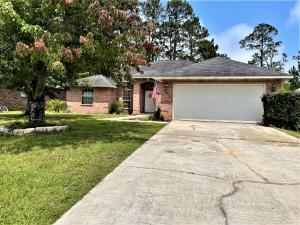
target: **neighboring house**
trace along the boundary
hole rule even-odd
[[[262,121],[263,109],[261,99],[262,95],[267,92],[275,92],[279,91],[282,80],[291,79],[290,75],[262,68],[232,60],[226,57],[218,57],[199,63],[195,63],[188,61],[155,61],[149,66],[145,66],[140,69],[144,72],[132,72],[134,83],[131,89],[123,90],[117,87],[113,81],[101,75],[89,77],[90,87],[74,87],[67,91],[67,102],[72,112],[79,113],[108,113],[112,103],[117,100],[123,100],[125,107],[134,114],[147,113],[153,112],[159,107],[165,120],[180,119],[217,120],[242,121]],[[157,84],[158,90],[158,94],[154,102],[151,97],[155,81]]]
[[[117,100],[121,100],[122,89],[118,88],[115,82],[108,78],[102,75],[95,75],[90,77],[84,78],[78,81],[78,86],[71,87],[66,93],[66,100],[70,111],[74,113],[108,113],[110,109],[112,104]],[[131,109],[129,105],[127,109]]]
[[[4,105],[7,106],[10,111],[15,110],[24,110],[26,107],[27,101],[26,94],[20,91],[18,91],[14,89],[10,89],[2,88],[0,86],[0,105]]]
[[[0,87],[0,105],[4,105],[8,107],[9,111],[15,111],[19,110],[20,111],[24,111],[26,110],[27,102],[27,96],[25,92],[19,91],[15,89],[11,89],[3,88]],[[64,101],[66,100],[66,91],[62,89],[58,89],[55,97]],[[46,96],[46,101],[47,101],[51,98],[47,97]]]

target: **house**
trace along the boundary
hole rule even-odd
[[[0,88],[0,105],[5,105],[11,111],[20,110],[24,110],[26,109],[27,101],[26,94],[22,92],[15,89],[9,89],[1,87]]]
[[[5,88],[0,86],[0,105],[5,105],[9,110],[10,111],[25,111],[27,106],[27,94],[22,91],[15,89],[11,89]],[[61,100],[65,101],[66,99],[66,95],[65,97],[66,91],[63,89],[57,89],[54,97]],[[47,96],[46,98],[46,102],[50,100],[51,98]]]
[[[263,109],[261,99],[262,95],[267,92],[276,92],[280,91],[281,81],[287,79],[291,79],[290,75],[232,60],[226,57],[217,57],[199,63],[195,63],[188,61],[157,61],[152,63],[151,66],[143,66],[140,72],[132,72],[134,83],[130,89],[124,89],[118,88],[114,82],[108,78],[100,75],[88,78],[90,84],[87,88],[85,85],[73,87],[67,92],[66,97],[67,103],[73,113],[108,113],[112,103],[117,100],[122,100],[126,109],[134,114],[147,113],[153,112],[159,107],[163,115],[166,120],[181,119],[243,121],[262,121]],[[151,98],[153,88],[156,81],[158,89],[158,94],[155,101]]]
[[[66,92],[66,100],[69,110],[73,113],[108,113],[112,104],[116,101],[121,99],[121,95],[123,91],[121,88],[117,88],[116,83],[112,80],[102,75],[95,75],[90,77],[84,78],[79,80],[77,86],[70,87]]]

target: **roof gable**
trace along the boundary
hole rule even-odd
[[[84,78],[78,80],[78,85],[81,86],[101,87],[116,88],[116,83],[112,80],[109,78],[102,75],[96,75],[92,76]]]

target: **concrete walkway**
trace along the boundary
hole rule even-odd
[[[270,128],[262,127],[257,125],[225,123],[173,121],[134,153],[110,174],[79,202],[57,221],[56,225],[82,225],[86,224],[109,225],[236,225],[300,225],[300,140]]]
[[[122,117],[105,118],[97,119],[99,120],[110,121],[127,122],[132,122],[151,123],[155,123],[166,124],[170,122],[163,121],[159,121],[149,120],[149,114],[142,114],[140,115],[130,115]]]

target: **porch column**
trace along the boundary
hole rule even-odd
[[[141,100],[140,98],[141,92],[141,87],[140,82],[136,82],[133,86],[133,91],[132,104],[132,108],[133,112],[132,110],[133,115],[136,115],[141,113],[141,108],[140,104]]]

